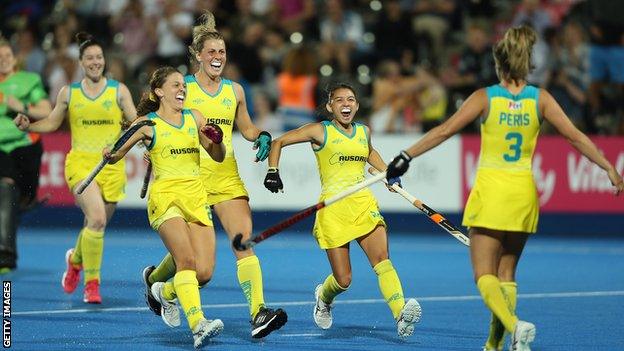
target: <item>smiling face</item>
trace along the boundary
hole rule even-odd
[[[326,105],[326,109],[333,114],[334,118],[339,122],[344,125],[350,124],[359,108],[359,104],[355,96],[355,94],[350,88],[338,88],[331,93],[330,100]]]
[[[15,68],[16,61],[12,50],[9,45],[0,45],[0,75],[7,75],[13,73]]]
[[[200,63],[201,69],[204,73],[210,77],[220,76],[226,63],[227,57],[225,42],[221,39],[206,39],[202,49],[196,56],[197,61]]]
[[[178,72],[174,72],[169,74],[165,80],[162,87],[154,89],[154,93],[159,97],[161,103],[172,107],[177,110],[182,110],[184,102],[186,95],[186,86],[183,75]]]
[[[105,65],[105,61],[104,56],[102,49],[99,45],[91,45],[85,49],[80,60],[81,65],[84,70],[86,76],[90,79],[96,81],[102,77]]]

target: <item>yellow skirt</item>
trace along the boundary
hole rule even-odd
[[[208,204],[211,206],[218,203],[236,198],[242,197],[249,198],[249,196],[245,186],[239,175],[236,161],[234,157],[228,157],[221,163],[217,163],[213,161],[206,161],[202,158],[201,167],[201,173],[202,181],[206,190]]]
[[[321,249],[327,249],[339,247],[353,240],[363,236],[371,232],[378,226],[386,226],[385,222],[379,211],[377,202],[370,189],[364,189],[331,205],[318,211],[316,217],[314,225],[313,234],[317,241]]]
[[[462,224],[468,227],[481,227],[494,230],[536,233],[539,214],[539,201],[536,187],[531,171],[524,172],[508,171],[492,169],[478,169],[474,186],[470,193],[465,209]]]
[[[107,202],[116,203],[125,198],[125,188],[126,182],[125,163],[124,159],[112,165],[110,164],[106,165],[95,178],[94,181],[100,188],[103,198]],[[65,179],[71,193],[75,187],[81,183],[100,162],[103,159],[101,154],[83,152],[70,150],[66,157],[65,164]]]
[[[163,179],[155,181],[151,186],[147,205],[149,222],[153,229],[157,231],[160,226],[167,220],[176,217],[181,217],[188,223],[198,223],[207,226],[213,226],[211,214],[209,205],[207,204],[205,192],[203,185],[199,179],[185,178],[174,178],[172,179]]]

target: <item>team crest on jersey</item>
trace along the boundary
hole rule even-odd
[[[508,104],[508,109],[513,111],[514,110],[518,110],[522,109],[522,102],[510,101]]]
[[[358,142],[363,145],[367,145],[368,143],[367,139],[365,138],[361,138],[363,137],[359,138]]]
[[[113,104],[112,101],[107,99],[108,100],[105,100],[102,104],[103,107],[108,111],[109,111]]]
[[[86,106],[82,103],[76,103],[74,106],[73,104],[74,108],[79,109],[80,109],[82,108]]]
[[[232,100],[231,100],[228,98],[224,98],[220,103],[228,109],[230,109],[232,106],[233,105]]]
[[[204,103],[204,99],[200,98],[196,98],[191,101],[196,105],[199,105],[203,103]]]
[[[195,127],[189,127],[188,130],[188,134],[191,135],[197,134],[197,131]]]
[[[343,140],[341,139],[335,139],[330,143],[335,144],[343,143],[342,142]]]

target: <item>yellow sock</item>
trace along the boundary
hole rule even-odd
[[[173,281],[169,281],[164,284],[162,292],[162,296],[168,300],[172,300],[176,298],[176,294],[175,287]]]
[[[390,260],[386,259],[373,267],[378,277],[378,282],[380,290],[390,309],[395,319],[397,319],[401,311],[405,304],[401,283],[397,274]]]
[[[78,265],[82,264],[82,238],[83,232],[85,229],[84,227],[79,233],[74,249],[73,253],[69,261],[73,264]]]
[[[159,282],[165,282],[172,278],[176,273],[176,265],[174,260],[171,254],[167,253],[158,266],[153,270],[148,278],[149,283],[154,284],[152,283]]]
[[[492,313],[491,318],[489,334],[485,346],[486,349],[493,349],[502,350],[504,346],[504,340],[505,328],[497,317]],[[517,297],[517,286],[516,282],[500,282],[501,286],[509,311],[515,316],[515,312]]]
[[[252,321],[260,308],[264,306],[262,273],[258,257],[254,255],[238,260],[237,263],[237,275],[240,286],[248,302]]]
[[[173,284],[175,289],[175,293],[186,317],[190,328],[193,330],[200,320],[204,318],[203,312],[201,308],[201,303],[196,272],[192,270],[184,270],[176,273],[173,279]]]
[[[90,281],[96,279],[99,283],[100,279],[100,273],[103,251],[103,242],[104,232],[97,232],[85,227],[82,232],[81,246],[82,254],[82,262],[84,270],[85,278],[84,280],[85,284]]]
[[[504,326],[507,331],[512,332],[518,319],[517,317],[510,312],[501,287],[501,284],[498,278],[491,274],[487,274],[480,277],[477,282],[477,286],[486,305]]]
[[[322,301],[328,304],[332,303],[336,296],[348,290],[349,286],[345,287],[340,286],[333,275],[334,274],[330,274],[325,280],[322,286],[320,297]]]

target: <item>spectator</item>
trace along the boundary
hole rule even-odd
[[[25,71],[35,72],[40,75],[43,73],[46,62],[46,57],[44,52],[38,45],[33,30],[29,28],[26,28],[16,33],[16,57],[18,64],[22,66]]]
[[[230,47],[228,51],[230,61],[238,65],[243,77],[251,84],[257,84],[261,82],[263,67],[259,52],[261,47],[265,29],[263,24],[259,21],[255,21],[246,26],[242,35],[241,41],[234,42]]]
[[[540,5],[540,0],[523,0],[516,13],[512,21],[512,26],[528,25],[536,31],[539,37],[543,37],[544,31],[548,28],[552,26],[552,22],[550,14]]]
[[[428,56],[430,62],[437,64],[442,60],[445,43],[447,34],[451,28],[451,19],[456,9],[456,4],[454,0],[419,0],[415,2],[413,21],[414,30],[418,36],[423,36],[428,38],[430,42],[431,51]]]
[[[619,128],[619,133],[624,135],[624,118],[622,117],[623,103],[624,98],[621,96],[624,90],[624,1],[591,0],[588,4],[592,23],[591,28],[590,67],[590,95],[591,117],[599,132],[606,134],[614,133]],[[603,90],[606,83],[613,85],[619,98],[612,99],[610,104],[604,103]]]
[[[128,2],[125,8],[113,17],[111,19],[111,27],[123,36],[122,47],[128,69],[133,72],[149,57],[153,55],[156,44],[157,38],[154,26],[151,23],[153,19],[146,16],[141,2],[134,0]]]
[[[314,0],[273,0],[273,4],[271,10],[272,23],[279,25],[285,33],[290,34],[295,32],[306,33],[308,32],[309,22],[313,19],[316,14]]]
[[[283,119],[278,113],[274,113],[274,109],[268,96],[263,91],[258,91],[254,96],[254,105],[255,109],[254,114],[254,122],[260,129],[265,130],[274,135],[280,135],[284,130],[283,123]]]
[[[285,130],[289,130],[297,128],[308,123],[316,122],[315,112],[316,102],[315,96],[318,83],[318,78],[316,74],[316,63],[314,55],[309,48],[302,46],[293,49],[287,54],[283,62],[282,71],[277,78],[279,101],[278,113],[283,120]]]
[[[320,34],[321,44],[319,53],[322,63],[331,64],[334,59],[337,63],[341,73],[350,73],[352,66],[352,61],[360,59],[368,52],[370,48],[362,39],[364,32],[364,26],[363,21],[360,15],[352,11],[345,9],[342,0],[328,0],[325,4],[325,11],[324,16],[320,21]]]
[[[187,54],[186,42],[190,40],[191,34],[191,27],[193,24],[193,18],[190,12],[186,12],[180,9],[178,0],[165,0],[162,17],[158,21],[156,31],[158,40],[156,51],[159,61],[163,65],[170,65],[176,67],[186,63],[186,52]]]
[[[406,56],[414,58],[413,50],[416,46],[415,36],[408,15],[402,12],[399,0],[390,0],[385,3],[382,17],[377,21],[373,31],[375,38],[375,52],[378,56],[377,59],[390,59],[400,61]]]
[[[578,23],[570,22],[564,26],[561,38],[563,46],[557,49],[557,45],[550,45],[553,52],[549,63],[547,72],[546,85],[553,96],[559,103],[574,124],[581,129],[586,129],[585,115],[587,99],[588,99],[587,92],[589,85],[589,48],[586,42],[584,31]]]

